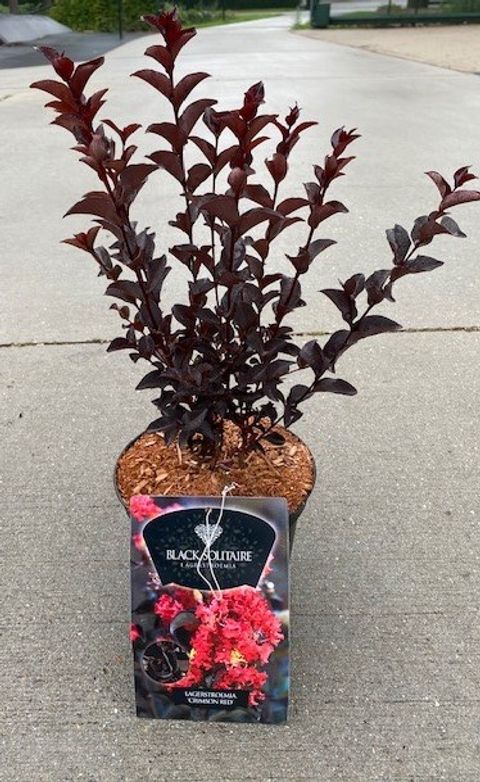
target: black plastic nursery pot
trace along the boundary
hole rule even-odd
[[[315,486],[317,474],[315,461],[311,452],[302,440],[297,435],[290,433],[295,440],[306,449],[310,457],[311,471],[311,487],[299,506],[295,509],[289,511],[289,529],[290,551],[292,550],[298,520],[305,509],[311,494]],[[118,464],[122,457],[146,432],[142,432],[128,443],[119,455],[114,471],[113,479],[116,496],[129,516],[129,509],[128,504],[124,499],[119,489],[117,477]]]

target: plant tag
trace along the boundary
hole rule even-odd
[[[288,639],[289,614],[288,595],[288,508],[284,498],[200,497],[154,497],[139,495],[131,499],[131,568],[132,614],[131,637],[133,645],[137,715],[142,717],[215,721],[282,723],[287,719],[289,679]]]

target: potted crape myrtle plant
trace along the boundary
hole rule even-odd
[[[398,330],[401,326],[385,314],[377,314],[379,304],[389,309],[398,280],[408,275],[430,272],[443,265],[426,250],[438,234],[465,236],[449,213],[454,207],[480,199],[480,192],[464,187],[474,176],[466,165],[456,171],[451,183],[434,171],[427,172],[438,192],[437,206],[416,219],[410,232],[400,225],[386,231],[391,259],[367,277],[360,272],[321,292],[339,312],[344,324],[321,344],[316,338],[304,343],[294,334],[289,317],[304,304],[301,285],[309,270],[335,241],[325,237],[325,224],[332,215],[349,211],[341,201],[332,199],[331,191],[352,160],[349,149],[358,136],[355,130],[336,129],[331,138],[331,147],[302,190],[287,179],[295,146],[316,122],[302,121],[296,104],[284,118],[264,110],[264,87],[260,81],[247,89],[236,110],[221,110],[212,99],[191,97],[192,91],[209,76],[204,71],[177,77],[177,59],[197,31],[183,26],[174,10],[144,17],[161,39],[145,50],[153,66],[132,74],[153,92],[144,97],[166,102],[170,116],[145,129],[161,146],[140,162],[134,138],[141,128],[136,122],[120,128],[112,119],[96,119],[105,104],[105,89],[88,94],[87,82],[103,63],[102,57],[78,65],[50,47],[39,47],[59,77],[31,85],[50,94],[49,106],[58,114],[53,122],[73,134],[81,162],[91,168],[99,183],[66,213],[93,215],[94,226],[64,241],[88,254],[106,281],[106,293],[122,323],[121,333],[107,349],[124,352],[147,371],[136,388],[153,392],[156,419],[121,454],[114,473],[118,492],[126,507],[133,495],[218,496],[228,483],[239,496],[285,496],[293,525],[315,484],[315,464],[309,449],[291,430],[309,399],[323,393],[355,395],[355,387],[335,374],[340,357],[363,338]],[[148,177],[159,177],[159,199],[164,176],[172,177],[179,189],[179,209],[169,224],[178,230],[179,242],[168,248],[133,217],[135,203]],[[291,273],[279,273],[277,238],[299,222],[304,225],[304,240],[287,255]],[[189,275],[183,300],[167,310],[162,299],[169,278],[181,264]],[[137,501],[136,514],[148,514],[148,499]]]

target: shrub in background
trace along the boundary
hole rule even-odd
[[[59,22],[77,31],[88,31],[111,32],[118,29],[118,5],[116,0],[55,0],[49,14]],[[141,16],[146,12],[153,12],[158,9],[159,4],[158,0],[123,0],[123,7],[124,29],[131,31],[147,30],[147,26],[141,20]]]
[[[461,13],[476,13],[480,12],[480,0],[449,0],[442,5],[442,9],[444,12]]]
[[[51,0],[37,0],[25,1],[21,0],[18,4],[18,13],[23,14],[47,14],[51,5]],[[5,13],[10,13],[10,8],[7,0],[0,4],[0,14]]]

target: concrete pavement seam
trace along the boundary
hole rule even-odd
[[[54,340],[15,342],[0,343],[0,349],[13,348],[36,347],[63,346],[67,346],[103,344],[108,344],[113,340],[102,338],[91,338],[93,339],[70,340]],[[403,328],[394,333],[401,334],[430,333],[480,333],[480,326],[456,326],[452,327],[433,327]],[[330,331],[304,331],[300,332],[294,332],[292,336],[305,337],[312,337],[329,336],[335,332]]]

